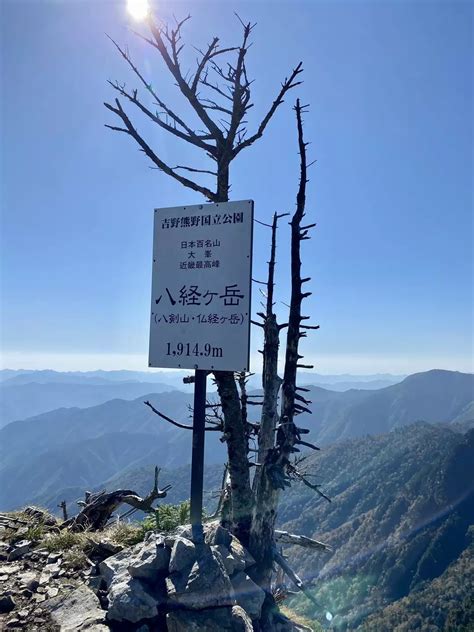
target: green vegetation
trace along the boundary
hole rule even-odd
[[[466,551],[470,545],[470,527],[474,522],[474,429],[464,434],[443,426],[432,426],[421,422],[385,435],[341,443],[307,459],[306,465],[316,476],[316,482],[329,481],[324,490],[333,500],[330,504],[318,498],[303,486],[294,485],[290,493],[281,500],[280,521],[285,530],[314,537],[333,546],[333,554],[312,554],[296,546],[287,551],[292,565],[307,583],[314,586],[314,596],[320,604],[334,615],[330,625],[332,630],[353,630],[365,625],[364,630],[406,632],[421,629],[435,632],[450,622],[463,622],[471,616],[473,607],[462,585],[469,585],[471,558]],[[303,595],[296,595],[287,601],[291,609],[311,619],[321,620],[321,615]],[[442,599],[442,583],[436,583],[441,577],[453,585],[450,598]],[[425,619],[431,621],[431,628],[419,626]],[[384,617],[390,617],[391,624],[383,628]],[[407,622],[398,628],[397,620]]]
[[[176,505],[164,504],[157,507],[154,512],[140,522],[128,523],[120,522],[108,528],[107,533],[111,540],[124,546],[131,546],[143,540],[146,534],[151,531],[166,532],[171,532],[179,526],[188,523],[190,518],[190,506],[189,501],[185,501]]]
[[[289,608],[285,606],[280,606],[280,611],[289,619],[297,624],[304,626],[308,628],[314,632],[321,632],[324,630],[319,623],[308,618],[300,615],[295,612]]]

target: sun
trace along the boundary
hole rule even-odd
[[[150,6],[148,0],[127,0],[127,10],[133,19],[137,21],[141,21],[146,19],[150,11]]]

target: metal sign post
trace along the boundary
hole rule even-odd
[[[195,378],[191,486],[191,521],[195,540],[202,538],[203,479],[206,399],[206,374],[211,371],[249,371],[251,274],[253,226],[253,201],[243,201],[155,209],[149,365],[154,367],[195,369]]]
[[[203,370],[195,370],[195,376],[193,421],[192,455],[191,474],[190,518],[192,527],[193,540],[200,543],[203,539],[202,517],[203,499],[204,452],[205,440],[205,423],[206,401],[206,383],[207,371]]]

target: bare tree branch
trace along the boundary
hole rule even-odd
[[[284,101],[284,97],[289,90],[301,84],[301,81],[295,81],[298,75],[303,71],[302,62],[300,62],[289,77],[283,83],[280,92],[262,121],[256,133],[233,149],[233,155],[235,156],[241,151],[252,144],[262,136],[269,122],[275,113],[277,109]]]
[[[313,539],[303,535],[298,535],[289,533],[285,531],[279,530],[275,530],[275,540],[281,544],[296,545],[317,550],[332,551],[331,547],[325,544]]]
[[[123,109],[118,99],[115,102],[117,107],[115,108],[108,103],[104,103],[105,107],[117,115],[124,122],[128,134],[133,137],[140,146],[143,151],[161,170],[175,179],[184,186],[200,193],[212,201],[216,201],[216,194],[209,189],[190,180],[178,174],[174,171],[156,155],[146,142],[137,131]]]
[[[180,90],[210,133],[217,140],[223,142],[224,138],[222,132],[210,117],[192,89],[185,80],[182,74],[179,62],[179,53],[181,49],[177,46],[180,36],[181,27],[189,17],[179,23],[176,29],[171,31],[171,35],[165,29],[164,33],[166,38],[171,46],[171,56],[163,40],[162,34],[162,30],[157,27],[151,19],[149,23],[151,31],[155,40],[156,45],[164,61],[170,72],[175,79]]]
[[[150,408],[154,413],[164,420],[179,428],[188,430],[192,430],[194,426],[180,423],[157,410],[148,400],[143,403]],[[208,431],[219,431],[222,429],[218,427],[206,427],[205,430]]]
[[[111,38],[107,35],[120,54],[126,61],[145,87],[155,100],[157,105],[177,124],[184,129],[186,133],[184,133],[174,127],[167,124],[158,117],[150,116],[149,112],[136,98],[134,99],[122,89],[119,88],[118,83],[109,82],[109,84],[133,102],[165,130],[184,140],[201,148],[210,153],[214,151],[214,147],[203,140],[210,137],[208,136],[200,137],[172,110],[161,100],[153,89],[151,83],[147,82],[133,62],[128,54]]]

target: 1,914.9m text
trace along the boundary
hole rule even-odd
[[[173,345],[167,341],[166,346],[167,350],[165,355],[172,356],[200,356],[218,358],[223,358],[223,351],[221,347],[212,346],[210,343],[201,344],[188,342],[184,343],[180,342]]]

